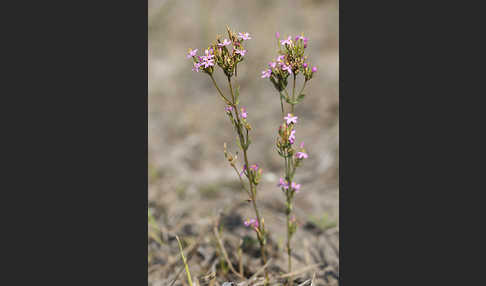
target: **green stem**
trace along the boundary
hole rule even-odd
[[[265,265],[267,260],[266,261],[265,246],[265,241],[264,236],[266,235],[262,220],[257,207],[256,202],[256,187],[253,183],[251,172],[249,171],[250,167],[248,159],[247,152],[246,148],[242,148],[243,150],[245,164],[247,168],[247,176],[249,183],[250,187],[251,199],[252,203],[257,219],[259,225],[258,228],[260,232],[262,237],[257,237],[259,238],[262,260],[262,264]],[[242,147],[245,143],[245,142],[243,133],[241,129],[242,124],[241,123],[239,114],[238,109],[236,106],[235,99],[231,82],[231,78],[227,76],[229,87],[231,92],[232,100],[232,104],[233,104],[237,122],[237,130],[240,140]],[[265,268],[265,278],[266,284],[268,281],[268,273]],[[246,142],[248,142],[248,129],[247,131]]]

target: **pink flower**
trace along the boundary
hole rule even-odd
[[[276,38],[279,39],[280,35],[281,34],[277,31],[275,34]]]
[[[317,70],[317,67],[314,66],[312,69],[312,71],[314,74]]]
[[[226,106],[225,109],[225,111],[229,112],[233,110],[233,107],[231,106]]]
[[[304,148],[304,142],[300,142],[302,143],[298,146],[301,148]]]
[[[277,186],[282,188],[284,189],[288,189],[288,186],[289,188],[287,181],[282,178],[279,179],[279,184]]]
[[[246,109],[247,108],[243,107],[241,109],[241,117],[245,119],[247,118],[247,114]]]
[[[286,58],[285,57],[284,55],[279,55],[281,56],[278,56],[276,61],[279,62],[284,62],[282,61]]]
[[[243,40],[248,40],[252,38],[250,36],[249,33],[241,33],[240,31],[239,36],[239,38]]]
[[[289,141],[292,145],[295,141],[295,132],[297,131],[293,130],[292,130],[290,135],[289,137]]]
[[[250,166],[251,169],[255,171],[257,171],[259,167],[258,164],[254,164]]]
[[[221,47],[226,46],[230,44],[231,44],[231,40],[230,42],[229,40],[225,38],[222,43],[218,43],[218,46]]]
[[[204,65],[204,68],[208,68],[210,66],[214,66],[214,59],[207,59],[200,64]]]
[[[246,50],[241,50],[235,49],[235,51],[234,52],[241,55],[242,56],[244,56],[246,54]]]
[[[308,154],[304,152],[297,152],[296,155],[297,158],[300,159],[304,159],[308,158]]]
[[[296,182],[292,182],[291,185],[291,187],[293,190],[294,191],[297,193],[298,193],[301,187],[301,185],[299,184],[294,183]]]
[[[292,74],[292,70],[290,66],[288,65],[283,64],[282,66],[282,70],[288,70],[286,71],[290,74]]]
[[[272,73],[271,69],[267,69],[269,70],[265,70],[261,72],[262,76],[261,74],[261,78],[269,78],[271,75],[271,71]]]
[[[196,56],[196,54],[198,50],[198,49],[193,50],[189,49],[189,51],[187,55],[187,58],[190,58]]]
[[[199,68],[201,65],[201,64],[194,62],[194,68],[193,66],[192,71],[197,72],[199,72]]]
[[[306,63],[304,63],[303,66],[305,68],[307,68],[308,64]]]
[[[287,113],[289,114],[285,117],[284,118],[286,121],[288,126],[291,123],[297,124],[297,120],[298,118],[297,116],[293,116],[293,114],[291,113]]]
[[[291,36],[287,36],[289,37],[285,40],[282,40],[281,43],[283,45],[287,45],[292,46],[292,43]]]
[[[244,225],[248,227],[249,226],[253,227],[254,228],[258,228],[259,225],[257,220],[255,219],[247,219],[244,223]]]
[[[212,53],[213,50],[211,48],[210,50],[206,49],[205,52],[205,56],[202,56],[201,59],[205,61],[207,60],[211,60],[214,56]]]
[[[276,62],[270,62],[269,64],[269,68],[270,67],[273,69],[275,69],[276,65]]]

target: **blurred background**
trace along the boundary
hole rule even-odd
[[[297,128],[297,143],[304,141],[309,157],[297,171],[295,180],[302,185],[300,193],[295,196],[295,214],[300,227],[293,239],[295,255],[294,269],[315,263],[321,264],[317,270],[317,285],[336,285],[339,272],[338,250],[339,244],[338,138],[339,115],[338,64],[339,24],[337,0],[268,0],[254,1],[202,0],[198,1],[148,0],[149,147],[149,211],[158,230],[156,235],[149,239],[149,285],[165,285],[174,278],[180,265],[175,262],[178,249],[174,234],[183,236],[187,247],[198,242],[188,261],[194,276],[201,275],[217,267],[216,249],[210,229],[216,217],[221,217],[222,235],[230,253],[235,251],[241,237],[251,239],[255,235],[243,226],[243,220],[254,215],[234,171],[224,158],[223,143],[227,142],[233,155],[237,149],[234,132],[223,110],[224,106],[207,74],[191,72],[192,60],[186,58],[188,48],[203,50],[219,35],[226,36],[226,25],[236,32],[249,32],[252,38],[244,43],[247,53],[244,60],[238,67],[238,82],[240,86],[240,104],[247,108],[250,123],[253,127],[249,158],[250,162],[259,164],[264,170],[263,182],[259,185],[258,202],[276,249],[273,268],[274,272],[285,272],[287,259],[282,249],[285,238],[284,194],[275,186],[283,172],[282,160],[273,147],[282,118],[278,94],[268,79],[260,79],[260,73],[276,55],[276,30],[283,36],[304,34],[309,40],[306,52],[310,64],[318,67],[318,71],[306,87],[306,99],[295,108],[299,121]],[[257,258],[245,253],[245,272],[259,266]],[[229,91],[219,69],[214,77],[224,92]],[[181,275],[175,285],[184,283]],[[223,276],[216,281],[225,281]]]

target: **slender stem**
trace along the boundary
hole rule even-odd
[[[228,105],[232,105],[230,101],[225,97],[219,88],[217,84],[212,75],[211,73],[210,75],[209,75],[212,81],[218,92],[223,99]]]
[[[294,72],[293,75],[293,82],[292,97],[292,102],[296,101],[295,100],[295,92],[296,76]],[[294,104],[291,104],[291,111],[293,114],[294,110]]]
[[[280,94],[280,101],[281,105],[282,117],[284,116],[284,112],[283,101],[283,96],[281,91]]]
[[[249,183],[250,187],[251,199],[252,203],[257,219],[259,225],[258,227],[262,237],[259,237],[260,247],[261,248],[262,264],[264,265],[266,264],[265,243],[265,230],[257,207],[256,202],[256,187],[253,183],[251,173],[248,171],[250,167],[246,148],[241,148],[243,149],[244,159],[247,169],[247,176]],[[242,147],[245,143],[245,141],[243,133],[241,129],[242,123],[241,125],[238,109],[236,106],[235,99],[231,82],[231,78],[227,77],[232,99],[232,103],[234,107],[237,123],[237,130],[240,140]],[[268,282],[268,273],[265,269],[265,281]],[[248,129],[246,135],[246,142],[248,142]]]

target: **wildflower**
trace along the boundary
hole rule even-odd
[[[301,185],[299,184],[294,183],[296,182],[292,182],[291,185],[292,190],[296,192],[297,193],[298,193],[301,187]]]
[[[199,67],[200,69],[201,64],[194,62],[194,68],[193,66],[192,71],[197,72],[199,72]]]
[[[281,43],[283,45],[287,45],[292,46],[292,43],[291,36],[287,36],[289,37],[285,40],[282,40]]]
[[[289,137],[289,141],[292,145],[295,141],[295,132],[297,131],[293,130],[292,130]]]
[[[239,36],[239,38],[243,40],[248,40],[252,38],[250,36],[249,33],[241,33],[240,31]]]
[[[265,70],[261,72],[262,76],[261,74],[261,78],[269,78],[271,75],[272,70],[270,69],[266,70]]]
[[[241,117],[245,119],[247,118],[247,114],[246,109],[247,108],[243,107],[241,109]]]
[[[233,107],[231,106],[226,106],[225,109],[225,111],[229,111],[228,112],[233,110]]]
[[[305,68],[307,68],[308,64],[306,63],[304,63],[303,66]]]
[[[202,56],[201,59],[205,61],[207,60],[211,60],[214,56],[212,53],[213,51],[212,47],[211,49],[206,49],[205,52],[205,56]]]
[[[279,39],[280,35],[281,34],[277,31],[275,34],[276,38]]]
[[[234,52],[241,55],[242,56],[244,56],[246,54],[246,50],[242,50],[237,49],[236,48]]]
[[[277,186],[282,188],[284,189],[288,189],[289,186],[287,182],[281,177],[279,180],[279,184]]]
[[[317,67],[314,66],[312,69],[312,71],[313,73],[317,72]]]
[[[304,148],[304,142],[300,142],[302,143],[298,146],[301,148]]]
[[[254,164],[250,166],[251,169],[255,171],[257,171],[259,167],[258,168],[258,164]]]
[[[297,116],[293,116],[293,114],[291,113],[287,113],[289,114],[285,117],[284,118],[289,126],[290,122],[291,123],[297,124],[297,121],[298,117]]]
[[[259,224],[257,220],[255,219],[248,219],[244,221],[244,225],[248,227],[249,226],[253,227],[254,228],[258,228]]]
[[[270,67],[273,69],[275,69],[276,65],[276,62],[270,62],[269,64],[269,68]]]
[[[198,49],[193,50],[189,49],[189,51],[187,55],[187,58],[190,58],[196,56],[196,54],[198,50]]]
[[[229,40],[225,38],[222,43],[218,43],[218,46],[221,47],[226,46],[230,44],[231,44],[231,40],[230,42]]]
[[[304,159],[308,158],[308,154],[304,152],[297,152],[296,155],[297,158],[300,159]]]
[[[282,70],[288,70],[286,71],[290,74],[292,74],[292,70],[290,66],[288,65],[283,64],[282,66]]]
[[[303,40],[305,46],[306,46],[308,39],[308,38],[302,36],[298,36],[294,39],[296,40],[294,41]]]
[[[283,61],[285,57],[284,55],[281,55],[277,57],[277,62],[282,63],[283,63]]]
[[[203,64],[201,65],[204,65],[204,68],[208,68],[210,66],[214,66],[214,59],[207,59],[201,63]]]

